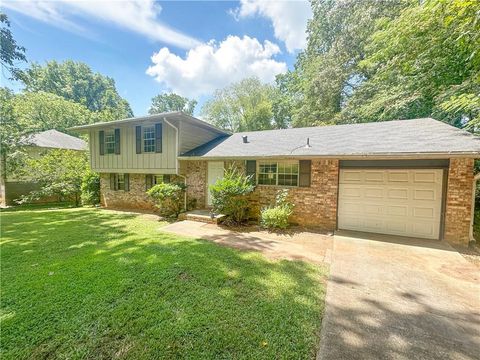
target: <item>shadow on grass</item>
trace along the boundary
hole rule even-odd
[[[313,358],[316,352],[325,292],[321,283],[325,276],[325,270],[302,262],[282,261],[272,262],[255,253],[242,252],[203,241],[186,239],[158,232],[158,222],[142,220],[141,216],[128,213],[115,213],[94,209],[68,209],[56,211],[27,211],[2,214],[2,353],[2,358],[35,358],[82,357],[91,358],[238,358],[270,359],[280,356],[287,358]]]

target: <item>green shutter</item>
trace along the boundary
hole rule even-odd
[[[110,189],[112,190],[116,190],[115,174],[111,173],[110,176]]]
[[[246,174],[247,176],[251,176],[251,181],[255,186],[256,182],[256,160],[247,160],[246,163]]]
[[[299,186],[302,187],[310,187],[311,183],[311,160],[300,160],[299,163]]]
[[[145,174],[146,190],[149,190],[153,185],[153,175],[149,174],[147,174],[146,176]]]
[[[135,127],[136,139],[136,153],[138,154],[142,153],[142,130],[141,126],[137,126]]]
[[[163,175],[163,182],[166,183],[170,183],[171,181],[171,175],[167,174],[168,175]]]
[[[129,174],[124,174],[124,181],[125,187],[125,191],[129,191],[130,190],[129,183]]]
[[[105,134],[103,130],[100,130],[99,133],[99,151],[100,155],[104,155],[105,151]]]
[[[158,153],[162,153],[162,123],[157,123],[159,124],[155,124],[155,152]]]
[[[115,154],[120,154],[120,129],[118,128],[114,130],[115,146]]]

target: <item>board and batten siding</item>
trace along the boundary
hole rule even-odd
[[[120,129],[120,154],[108,154],[100,155],[99,131],[112,131],[114,127],[109,127],[92,129],[89,133],[90,142],[91,165],[93,170],[97,172],[110,173],[114,172],[123,173],[147,173],[170,174],[175,174],[176,170],[177,153],[176,146],[176,130],[162,121],[162,153],[143,153],[143,140],[142,143],[142,153],[136,154],[136,147],[135,124],[115,127]],[[151,126],[155,124],[138,124],[144,126]]]

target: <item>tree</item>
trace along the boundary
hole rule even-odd
[[[149,114],[156,114],[166,112],[178,111],[182,111],[190,115],[193,115],[194,109],[197,104],[197,100],[192,100],[181,96],[174,93],[168,94],[160,94],[152,98],[152,104],[149,110]]]
[[[54,61],[49,61],[44,66],[34,63],[30,68],[26,70],[22,77],[25,86],[25,90],[29,92],[38,92],[42,91],[54,94],[82,105],[92,112],[102,112],[105,119],[118,119],[132,117],[133,113],[127,101],[121,97],[118,93],[113,79],[98,73],[94,73],[87,64],[68,60],[62,63]]]
[[[354,0],[337,1],[329,0],[311,0],[313,16],[307,27],[308,42],[306,50],[299,54],[294,70],[283,75],[277,77],[277,86],[281,91],[284,101],[280,103],[283,114],[287,114],[293,127],[328,124],[336,121],[346,102],[364,78],[362,73],[358,67],[359,62],[363,59],[368,39],[374,31],[377,23],[386,19],[394,18],[400,10],[411,5],[415,0],[364,0],[360,1]]]
[[[272,129],[277,126],[273,113],[273,104],[274,88],[270,85],[264,84],[257,78],[253,77],[242,80],[216,92],[211,100],[207,101],[202,109],[202,114],[206,120],[219,127],[234,132]]]
[[[68,128],[73,126],[87,124],[95,122],[100,114],[91,112],[84,106],[51,93],[41,91],[39,92],[29,92],[16,95],[10,99],[10,105],[16,123],[20,128],[23,135],[44,130],[55,129],[60,131],[64,131]]]
[[[38,159],[29,159],[27,162],[28,175],[31,181],[38,183],[42,189],[32,192],[21,200],[21,202],[26,202],[49,196],[57,196],[62,200],[74,200],[76,206],[80,205],[80,199],[82,187],[82,180],[88,170],[88,166],[87,155],[83,152],[59,149],[55,149],[49,151]]]
[[[10,74],[10,79],[14,80],[18,80],[20,76],[21,71],[16,65],[17,62],[26,62],[25,49],[23,46],[19,46],[16,42],[10,30],[10,22],[6,14],[0,12],[0,21],[1,25],[0,34],[0,60],[2,68],[7,70]]]
[[[359,63],[366,79],[357,90],[348,103],[343,116],[350,121],[372,121],[432,116],[458,126],[468,123],[471,128],[479,127],[480,117],[480,3],[474,1],[454,0],[430,0],[416,6],[403,10],[397,18],[380,23],[378,29],[369,39],[365,58]]]

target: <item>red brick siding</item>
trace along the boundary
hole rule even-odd
[[[469,237],[470,229],[473,188],[473,171],[474,159],[461,158],[459,159],[450,159],[450,165],[448,175],[448,179],[446,201],[445,228],[444,238],[449,242],[457,244],[467,245],[470,239]]]

